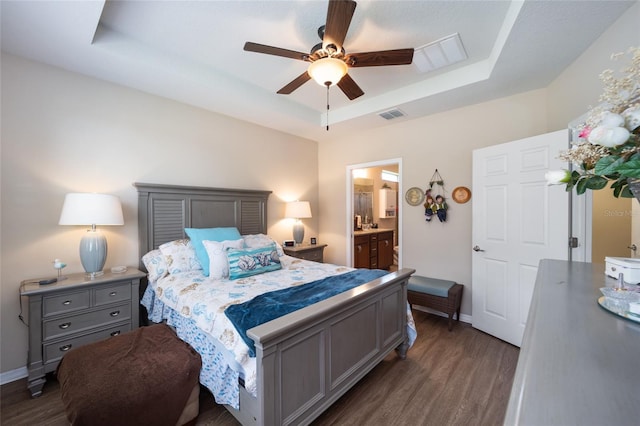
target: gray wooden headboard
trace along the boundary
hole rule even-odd
[[[214,188],[140,183],[133,183],[138,192],[139,259],[148,252],[157,248],[163,243],[186,237],[183,228],[237,227],[242,235],[263,233],[267,232],[267,200],[272,191]]]

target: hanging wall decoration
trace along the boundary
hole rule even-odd
[[[414,206],[421,205],[425,198],[425,194],[421,188],[416,187],[413,187],[406,191],[405,195],[405,199],[409,205]]]
[[[426,221],[429,222],[436,216],[440,222],[445,222],[447,217],[447,211],[448,207],[444,195],[445,190],[444,187],[444,181],[439,173],[437,169],[436,169],[429,183],[429,187],[425,191],[425,204],[424,202]]]
[[[456,187],[452,192],[452,197],[454,201],[460,204],[463,204],[469,201],[471,197],[471,192],[468,187],[461,186],[460,187]]]

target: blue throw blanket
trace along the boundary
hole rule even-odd
[[[329,277],[305,284],[262,294],[244,303],[229,306],[225,309],[225,313],[248,346],[250,356],[255,358],[255,348],[254,341],[246,335],[246,331],[254,327],[295,311],[366,283],[389,273],[382,270],[359,269],[347,273]]]

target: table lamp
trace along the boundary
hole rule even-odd
[[[293,237],[296,244],[301,244],[304,238],[304,226],[299,219],[306,218],[312,218],[310,207],[310,203],[307,201],[295,201],[293,202],[287,202],[285,210],[285,218],[294,218],[296,221],[293,227]]]
[[[96,229],[96,225],[124,225],[121,203],[119,198],[113,195],[90,193],[70,193],[66,195],[59,221],[59,225],[92,225],[81,240],[79,251],[81,262],[88,276],[93,279],[103,274],[103,269],[107,255],[107,239],[100,231]]]

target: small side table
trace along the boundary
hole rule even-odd
[[[293,247],[283,247],[284,252],[288,255],[297,258],[305,260],[313,261],[323,263],[323,251],[327,244],[317,244],[313,245],[309,244],[301,244]]]
[[[84,273],[68,275],[66,280],[46,285],[39,285],[37,280],[23,280],[20,289],[20,296],[28,299],[29,311],[29,347],[27,364],[28,370],[28,388],[33,396],[39,396],[46,381],[45,374],[56,370],[58,364],[65,353],[74,348],[139,328],[139,284],[145,274],[134,268],[130,268],[125,272],[119,274],[107,272],[102,276],[90,280]]]

